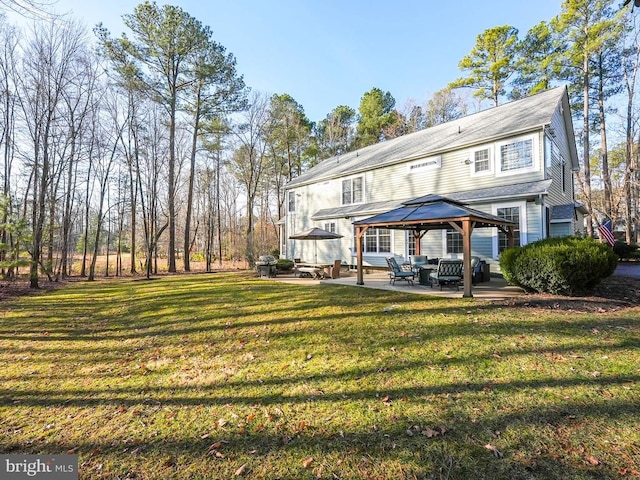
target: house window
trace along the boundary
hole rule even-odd
[[[529,138],[529,139],[520,140],[500,145],[500,172],[512,172],[514,171],[533,168],[534,164],[533,149],[533,139]]]
[[[506,207],[498,208],[496,212],[497,216],[504,219],[516,223],[513,231],[514,237],[514,246],[521,246],[520,235],[520,207],[515,206],[513,207]],[[498,231],[498,255],[509,246],[508,242],[508,238],[506,234],[499,230]]]
[[[363,177],[356,177],[348,179],[342,181],[342,204],[345,205],[358,203],[362,203],[363,199]]]
[[[324,230],[325,230],[332,233],[336,233],[336,223],[334,222],[328,222],[324,224]]]
[[[407,255],[415,255],[416,253],[416,238],[414,235],[413,231],[407,231]]]
[[[446,254],[454,254],[463,253],[463,241],[462,236],[457,230],[453,229],[446,229]]]
[[[295,199],[295,192],[293,191],[289,191],[288,194],[288,212],[290,213],[294,213],[296,204]]]
[[[364,252],[369,253],[387,253],[391,252],[391,231],[388,229],[380,229],[370,228],[365,232],[364,241]]]
[[[489,172],[490,170],[490,161],[489,148],[485,149],[474,151],[474,173]]]
[[[549,137],[545,137],[545,167],[549,169],[552,165],[552,148],[553,142]]]
[[[563,194],[564,193],[566,192],[566,183],[565,164],[566,164],[565,160],[563,156],[560,156],[560,180]]]

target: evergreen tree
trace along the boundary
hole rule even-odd
[[[360,103],[356,137],[356,144],[358,148],[374,144],[385,139],[384,130],[391,125],[397,120],[394,109],[395,105],[395,100],[390,92],[383,92],[379,88],[375,88],[365,93],[362,98]]]
[[[469,74],[465,77],[460,78],[450,84],[450,88],[471,87],[475,89],[474,95],[481,100],[490,100],[498,107],[501,96],[505,95],[505,88],[507,80],[514,73],[518,30],[512,26],[506,25],[488,29],[477,37],[476,44],[470,53],[460,61],[459,68]]]

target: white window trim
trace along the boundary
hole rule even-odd
[[[497,216],[497,212],[499,208],[520,207],[520,245],[523,246],[527,244],[527,208],[526,201],[519,201],[517,202],[513,202],[496,204],[492,204],[492,214]],[[492,241],[492,251],[493,259],[498,260],[499,256],[498,251],[498,235],[499,231],[497,227],[493,228]]]
[[[295,214],[298,206],[298,202],[297,200],[298,194],[294,191],[296,190],[290,190],[288,191],[287,202],[287,214],[291,215]],[[293,195],[294,210],[290,210],[290,196]]]
[[[447,253],[447,229],[441,229],[441,240],[442,246],[440,258],[460,259],[464,258],[463,257],[463,253]]]
[[[517,137],[513,137],[501,142],[497,142],[495,145],[495,172],[496,176],[509,176],[518,175],[526,173],[534,172],[539,170],[539,136],[534,134],[532,135],[525,135]],[[532,143],[532,166],[530,167],[504,171],[501,170],[501,160],[500,151],[502,146],[531,139]]]
[[[340,179],[339,188],[340,196],[340,200],[341,206],[355,205],[364,204],[366,199],[365,198],[366,187],[365,182],[365,175],[356,175]],[[343,182],[347,180],[352,180],[357,178],[361,178],[362,182],[362,193],[360,202],[343,203],[344,198],[343,197]]]
[[[391,256],[395,256],[394,250],[395,240],[395,229],[390,229],[390,252],[370,252],[366,251],[366,239],[363,235],[363,255],[370,257],[383,257],[387,258]],[[376,226],[371,228],[377,228]]]
[[[485,146],[474,148],[470,150],[470,173],[471,177],[479,177],[483,176],[494,175],[495,167],[495,159],[494,152],[495,150],[492,145],[485,145]],[[487,150],[490,152],[488,154],[489,170],[485,171],[477,172],[475,170],[475,153],[482,150]]]

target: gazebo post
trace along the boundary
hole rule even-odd
[[[364,226],[356,226],[356,247],[357,269],[357,278],[356,285],[364,285],[363,276],[363,247],[362,243],[364,234],[368,227]]]
[[[462,220],[463,240],[463,255],[464,259],[463,266],[463,297],[473,297],[472,290],[472,279],[471,256],[471,235],[473,227],[470,218],[466,218]]]

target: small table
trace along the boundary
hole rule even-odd
[[[426,264],[421,266],[417,270],[417,274],[420,286],[421,285],[431,286],[430,273],[437,269],[437,265]]]

